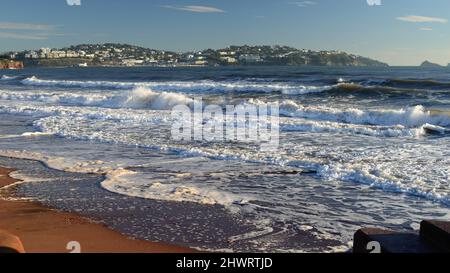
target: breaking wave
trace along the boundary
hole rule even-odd
[[[431,124],[445,127],[450,126],[450,116],[443,114],[437,114],[421,105],[398,109],[373,109],[363,110],[356,108],[339,109],[326,106],[308,106],[302,105],[290,100],[280,103],[280,114],[290,117],[294,117],[347,123],[352,124],[391,126],[401,125],[408,127],[418,127],[427,124]]]
[[[450,131],[445,128],[429,124],[425,124],[415,128],[408,128],[400,125],[396,126],[371,126],[357,125],[333,122],[325,122],[305,121],[299,124],[282,124],[281,127],[282,131],[288,131],[293,132],[297,131],[306,132],[315,132],[319,133],[321,132],[354,135],[363,135],[379,137],[418,137],[428,135],[439,135],[446,134]]]
[[[350,82],[343,79],[339,79],[327,85],[309,85],[296,82],[288,82],[282,83],[270,81],[247,80],[221,81],[206,80],[190,81],[171,81],[127,82],[105,81],[53,80],[43,79],[32,76],[19,81],[24,85],[31,86],[60,87],[65,88],[73,88],[120,89],[133,89],[139,87],[145,87],[157,91],[186,92],[221,92],[270,93],[274,92],[286,95],[300,95],[327,92],[335,93],[348,92],[358,93],[362,95],[371,94],[375,95],[380,94],[401,94],[409,97],[413,91],[429,91],[429,89],[444,89],[444,91],[450,88],[450,83],[434,81],[435,80],[411,80],[395,79],[380,81]],[[5,78],[9,80],[14,78]]]
[[[328,90],[332,86],[310,86],[292,83],[288,84],[277,83],[245,81],[223,81],[221,82],[205,80],[201,81],[190,81],[154,82],[124,82],[102,81],[79,81],[57,80],[45,80],[32,76],[21,81],[22,84],[32,86],[64,87],[87,88],[131,89],[138,87],[143,87],[150,88],[157,91],[201,92],[229,92],[233,91],[242,92],[256,92],[265,93],[276,92],[293,95],[313,93],[322,92]]]
[[[18,92],[0,91],[0,99],[4,100],[35,101],[54,104],[61,104],[79,106],[92,106],[110,108],[130,108],[141,109],[164,110],[170,110],[175,106],[180,104],[187,105],[191,103],[192,99],[185,95],[179,93],[167,92],[158,92],[142,87],[138,87],[129,91],[112,94],[108,94],[92,93],[88,94],[61,92],[28,92],[22,91]]]

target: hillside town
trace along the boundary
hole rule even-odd
[[[131,45],[107,43],[109,44],[85,44],[59,49],[43,48],[36,50],[29,50],[17,52],[8,52],[3,54],[2,58],[17,61],[23,61],[26,66],[129,66],[213,66],[236,65],[279,65],[306,66],[310,65],[319,66],[386,66],[386,64],[367,58],[339,51],[315,51],[303,49],[298,49],[286,46],[231,46],[221,49],[210,49],[180,53],[175,52],[151,49]]]

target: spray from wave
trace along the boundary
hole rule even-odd
[[[182,94],[173,93],[165,92],[160,93],[141,87],[134,90],[122,99],[121,106],[132,108],[141,108],[157,110],[169,110],[178,105],[188,105],[192,104],[192,99]]]

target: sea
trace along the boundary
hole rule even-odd
[[[450,68],[383,67],[164,67],[99,68],[32,68],[0,71],[0,165],[17,169],[12,176],[22,181],[0,191],[4,198],[36,201],[59,210],[77,213],[134,238],[167,243],[209,251],[234,252],[338,252],[351,250],[353,234],[361,227],[375,227],[412,232],[418,231],[421,219],[450,220]],[[180,104],[192,108],[192,99],[201,97],[205,108],[209,105],[255,105],[276,104],[279,108],[279,144],[276,150],[264,151],[257,145],[238,141],[174,140],[172,133],[173,120],[172,109]]]

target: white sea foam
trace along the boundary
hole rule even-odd
[[[9,134],[11,135],[0,135],[0,139],[9,138],[29,137],[49,136],[53,134],[42,132],[26,132],[24,133],[15,135]]]
[[[48,156],[43,154],[39,152],[24,151],[4,150],[0,150],[0,156],[7,157],[9,157],[21,159],[34,160],[42,162],[48,166],[48,167],[61,170],[65,170],[68,167],[72,165],[73,164],[68,163],[66,159],[60,157]]]
[[[450,174],[449,166],[450,162],[446,151],[441,150],[435,146],[407,144],[400,147],[392,148],[386,148],[382,150],[372,151],[366,151],[355,155],[343,154],[339,155],[341,162],[337,161],[329,162],[318,166],[317,171],[318,175],[325,179],[333,180],[348,181],[365,184],[388,191],[395,192],[404,193],[443,203],[449,205],[450,203],[450,192],[448,186],[448,178]]]
[[[358,125],[324,121],[326,122],[302,120],[300,121],[291,121],[282,125],[281,128],[284,131],[289,131],[293,132],[297,131],[310,132],[323,132],[356,135],[363,135],[381,137],[417,137],[424,136],[428,133],[427,130],[435,130],[439,132],[445,132],[445,128],[437,126],[424,125],[417,128],[407,128],[401,125],[395,126],[378,126]]]
[[[108,172],[105,180],[101,183],[102,187],[112,192],[135,197],[150,199],[181,202],[193,202],[208,205],[214,205],[219,204],[228,207],[234,204],[241,204],[249,202],[241,196],[234,195],[230,193],[206,187],[201,187],[184,183],[162,183],[157,180],[145,178],[140,180],[137,172],[124,169],[119,169]],[[182,181],[185,181],[186,176],[182,176]]]
[[[158,200],[182,202],[193,202],[208,205],[214,205],[219,204],[227,207],[232,211],[236,211],[231,205],[242,205],[248,203],[250,197],[245,197],[227,192],[211,188],[185,184],[186,183],[175,184],[171,183],[165,184],[159,182],[145,177],[140,177],[139,173],[123,168],[112,165],[102,161],[81,161],[74,159],[52,156],[37,152],[4,150],[0,150],[0,156],[40,161],[50,168],[75,173],[90,173],[105,174],[106,178],[101,184],[104,189],[116,193],[129,196]],[[38,178],[25,176],[19,172],[15,174],[14,178],[22,181],[20,183],[42,182],[49,181]],[[184,181],[187,175],[179,175],[180,181]]]

